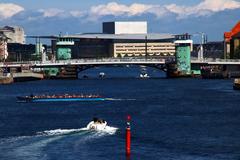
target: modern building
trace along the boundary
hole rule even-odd
[[[123,22],[117,21],[119,22],[103,22],[103,27],[102,27],[104,35],[105,34],[147,34],[147,22],[143,21],[136,22],[138,21],[132,22],[127,22],[121,21]]]
[[[25,44],[25,37],[23,28],[16,26],[6,26],[2,28],[0,28],[0,33],[1,33],[8,37],[9,38],[8,43],[14,43]]]
[[[150,58],[175,56],[176,52],[176,40],[181,40],[185,41],[187,39],[178,39],[183,36],[179,36],[171,34],[147,33],[147,22],[104,22],[102,27],[104,32],[100,33],[87,33],[71,35],[47,36],[28,36],[28,38],[43,39],[51,39],[51,45],[52,49],[48,60],[66,60],[70,59],[93,58],[98,58],[121,57],[137,57]],[[190,49],[192,52],[192,41],[188,41],[183,43],[190,44]],[[188,38],[191,36],[185,33],[183,37]],[[42,56],[43,60],[44,62],[44,56]]]
[[[161,34],[147,33],[147,22],[104,22],[102,27],[103,29],[103,33],[92,33],[73,35],[62,36],[57,38],[56,46],[57,50],[57,59],[84,58],[91,58],[114,57],[144,57],[149,56],[153,57],[162,56],[175,56],[175,45],[174,41],[175,39],[175,35],[169,34]]]
[[[7,61],[26,61],[37,60],[41,60],[39,59],[41,58],[37,59],[36,55],[35,51],[36,53],[36,47],[37,49],[36,45],[30,44],[26,44],[12,43],[8,43],[7,46],[9,55],[8,53],[8,56]],[[39,56],[41,56],[40,54]]]
[[[240,50],[240,20],[232,29],[230,32],[225,32],[224,35],[224,57],[227,58],[240,58],[240,56],[236,54],[237,50],[239,52],[238,50]]]

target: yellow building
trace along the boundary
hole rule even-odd
[[[126,57],[151,56],[174,56],[175,54],[175,44],[171,42],[151,42],[149,43],[114,43],[113,46],[113,56],[116,57]]]

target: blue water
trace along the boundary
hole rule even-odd
[[[125,128],[126,124],[125,119],[129,113],[132,117],[132,152],[131,159],[164,160],[240,160],[240,92],[232,90],[232,80],[213,80],[191,79],[167,79],[163,78],[157,79],[116,78],[96,79],[92,78],[85,80],[81,79],[77,80],[48,80],[20,83],[4,86],[0,86],[0,160],[70,160],[83,159],[92,160],[125,159]],[[16,96],[28,95],[32,93],[43,94],[72,93],[98,94],[108,97],[116,99],[111,101],[87,102],[52,102],[30,103],[16,103]],[[100,117],[106,120],[110,126],[120,128],[115,134],[88,131],[82,130],[93,117]]]

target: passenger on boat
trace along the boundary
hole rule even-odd
[[[105,120],[97,118],[93,118],[93,120],[95,123],[99,123],[102,124],[106,122]]]

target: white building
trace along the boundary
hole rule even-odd
[[[14,43],[25,44],[25,38],[24,29],[20,27],[16,26],[6,26],[2,28],[0,28],[0,33],[4,34],[5,35],[9,38],[8,43]]]
[[[143,21],[135,22],[123,22],[117,21],[115,22],[103,22],[103,33],[108,34],[147,34],[147,22]]]

